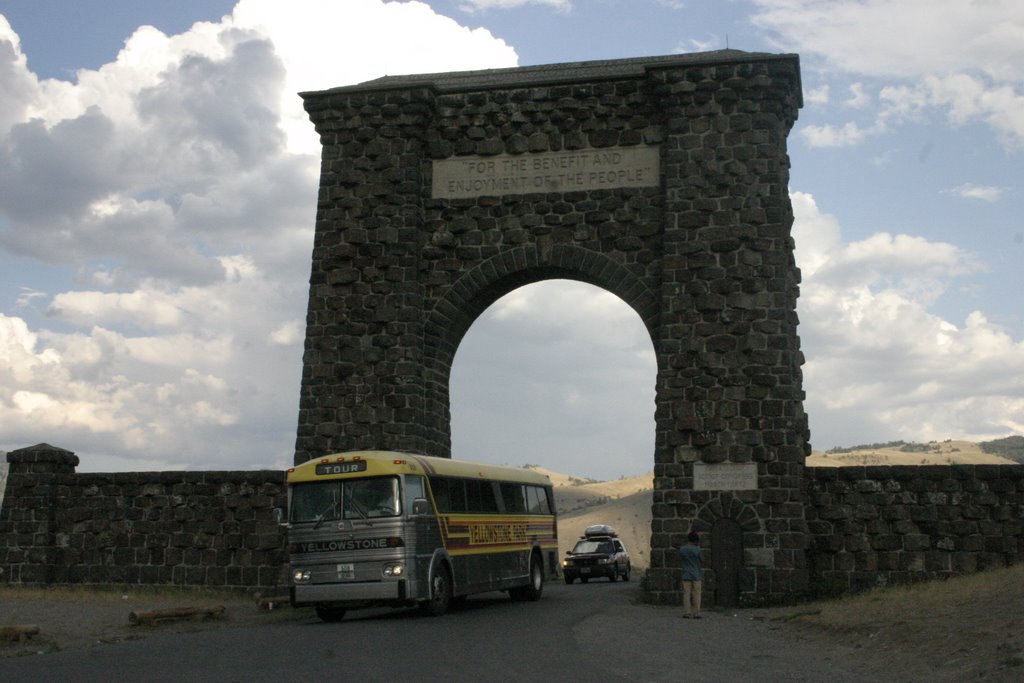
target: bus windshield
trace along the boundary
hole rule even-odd
[[[364,479],[338,480],[305,483],[293,486],[291,493],[290,519],[291,523],[322,522],[344,519],[353,520],[397,516],[401,513],[398,477],[391,476]]]

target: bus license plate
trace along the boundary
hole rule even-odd
[[[337,564],[337,574],[339,580],[354,580],[355,576],[354,567],[353,563]]]

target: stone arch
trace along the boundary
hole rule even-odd
[[[330,452],[372,447],[450,456],[449,374],[453,358],[464,333],[487,305],[518,286],[559,276],[588,282],[617,295],[638,313],[650,334],[656,358],[654,490],[647,597],[654,602],[678,602],[675,542],[698,510],[743,502],[740,524],[760,520],[759,532],[744,532],[760,573],[745,588],[747,599],[773,599],[804,588],[806,531],[801,494],[804,458],[811,451],[803,398],[796,304],[800,279],[793,252],[786,139],[802,103],[798,57],[729,51],[473,72],[387,77],[366,83],[301,95],[323,146],[295,456],[296,463]]]
[[[423,365],[427,414],[439,417],[436,430],[440,433],[440,451],[450,456],[450,423],[449,379],[456,352],[463,337],[479,315],[502,296],[523,286],[548,279],[568,279],[577,280],[600,287],[618,296],[639,315],[649,333],[656,329],[660,307],[659,299],[636,275],[604,254],[592,252],[570,245],[557,245],[545,252],[531,245],[514,248],[486,260],[461,275],[427,315],[424,327],[425,347]]]
[[[719,491],[710,496],[699,507],[693,523],[694,529],[701,533],[708,533],[716,520],[725,518],[735,520],[744,532],[756,534],[763,532],[763,521],[752,506],[742,499],[739,492],[727,491]]]

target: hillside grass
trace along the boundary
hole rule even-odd
[[[922,443],[893,442],[886,444],[876,444],[814,452],[807,458],[806,465],[812,467],[896,465],[904,466],[917,465],[988,464],[1021,464],[998,453],[988,452],[983,448],[983,444],[960,440],[947,440]]]
[[[881,588],[834,599],[788,608],[778,608],[773,618],[798,628],[805,636],[829,639],[861,651],[865,657],[882,662],[895,657],[911,657],[921,662],[922,670],[935,680],[1024,681],[1024,563],[1012,566],[941,580]]]

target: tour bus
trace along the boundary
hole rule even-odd
[[[386,605],[419,605],[429,614],[442,615],[453,599],[486,591],[506,590],[513,600],[535,601],[541,597],[545,576],[558,576],[558,547],[553,489],[548,477],[527,469],[489,465],[389,451],[364,451],[333,454],[287,469],[289,507],[287,520],[293,606],[313,606],[322,621],[340,621],[348,609]]]

